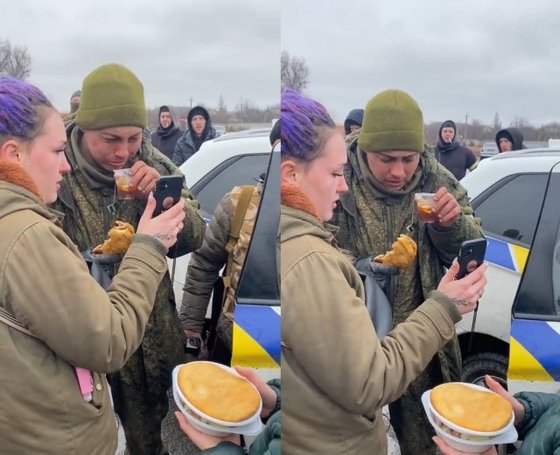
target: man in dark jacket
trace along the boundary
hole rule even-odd
[[[524,138],[521,132],[516,128],[511,127],[504,129],[500,130],[496,135],[496,139],[495,140],[499,150],[499,153],[519,150],[527,148],[523,145]]]
[[[467,170],[471,171],[477,166],[477,160],[472,151],[466,147],[459,144],[456,140],[456,124],[451,120],[445,120],[440,127],[438,137],[438,142],[434,150],[435,156],[438,161],[454,175],[457,180],[462,179],[465,175]]]
[[[168,106],[164,105],[159,108],[159,126],[155,132],[151,134],[151,144],[171,160],[173,159],[176,143],[183,134],[183,132],[179,127],[174,124],[174,121]]]
[[[188,130],[177,142],[172,162],[178,167],[186,161],[199,150],[203,142],[216,138],[217,136],[216,130],[212,127],[210,117],[208,112],[203,106],[194,106],[189,112],[187,118]]]

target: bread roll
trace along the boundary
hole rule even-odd
[[[384,255],[375,256],[374,261],[382,263],[386,265],[394,266],[400,268],[410,267],[416,258],[417,250],[417,246],[415,241],[407,235],[401,234],[392,245],[392,249]]]

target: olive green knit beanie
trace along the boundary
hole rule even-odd
[[[147,113],[145,105],[143,85],[135,75],[127,68],[119,64],[106,64],[95,69],[83,80],[82,93],[80,106],[76,114],[76,122],[81,128],[91,130],[121,126],[134,126],[145,128],[147,124]]]
[[[393,151],[414,151],[422,154],[424,147],[424,130],[423,115],[416,101],[409,95],[402,90],[390,89],[379,93],[369,100],[366,106],[361,130],[358,139],[358,144],[361,150],[368,152]]]

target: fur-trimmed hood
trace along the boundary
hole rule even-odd
[[[21,210],[32,210],[55,222],[57,218],[42,201],[38,193],[37,187],[27,172],[18,164],[6,161],[0,162],[0,218]]]

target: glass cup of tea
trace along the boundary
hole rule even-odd
[[[130,168],[126,168],[124,169],[117,169],[113,171],[114,173],[117,191],[117,199],[134,199],[134,195],[136,188],[132,185],[131,180]]]
[[[435,198],[435,193],[414,193],[414,199],[416,204],[416,208],[419,220],[425,223],[435,223],[438,219],[437,214],[433,210],[435,203],[434,196]]]

